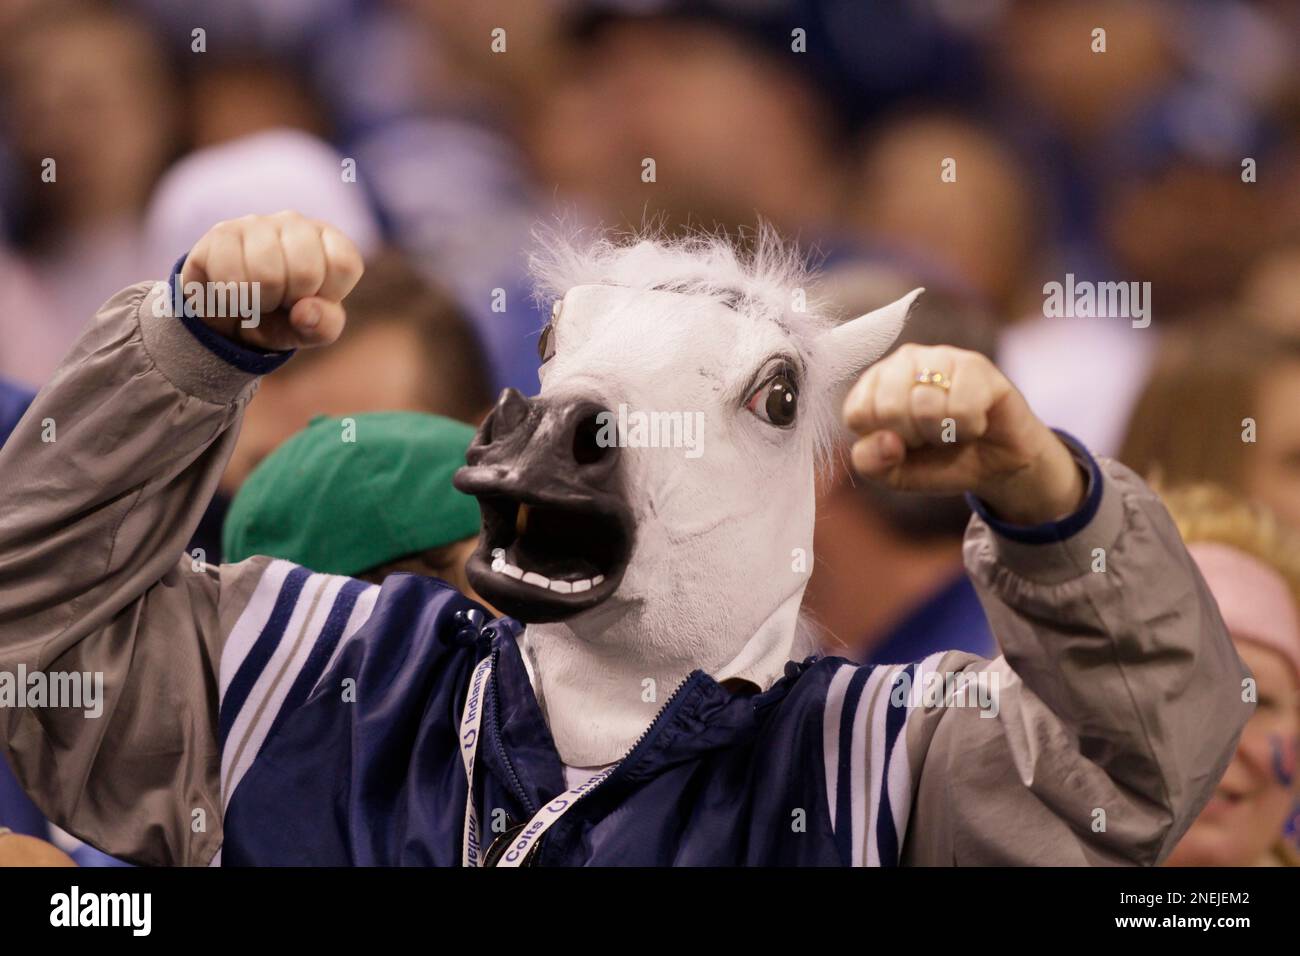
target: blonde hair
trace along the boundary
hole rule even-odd
[[[1300,344],[1253,327],[1243,316],[1230,316],[1230,321],[1196,322],[1166,334],[1159,347],[1158,359],[1131,413],[1119,459],[1143,477],[1175,486],[1193,482],[1212,482],[1235,491],[1244,491],[1249,477],[1245,469],[1250,457],[1242,453],[1242,434],[1246,419],[1257,418],[1261,385],[1281,364],[1300,359]]]
[[[1267,508],[1215,484],[1197,483],[1159,490],[1161,497],[1174,520],[1185,543],[1212,542],[1235,548],[1265,563],[1283,577],[1296,603],[1300,606],[1300,539]]]

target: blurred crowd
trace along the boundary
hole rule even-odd
[[[1218,488],[1188,505],[1238,514],[1215,495],[1264,511],[1268,545],[1253,550],[1300,597],[1290,540],[1300,527],[1300,6],[1285,0],[491,0],[3,0],[0,28],[0,375],[18,388],[39,389],[97,306],[126,284],[166,276],[207,228],[219,220],[292,208],[333,223],[358,241],[369,268],[349,305],[350,331],[338,347],[295,360],[266,382],[252,404],[219,499],[196,540],[210,561],[220,557],[224,503],[273,451],[317,416],[386,411],[425,412],[475,424],[503,386],[535,392],[540,305],[531,298],[525,256],[536,223],[723,230],[745,237],[762,216],[818,260],[837,308],[856,315],[921,284],[929,289],[906,337],[979,350],[997,360],[1041,417],[1171,489],[1210,481]],[[922,502],[868,488],[840,471],[822,489],[815,572],[807,596],[830,651],[872,660],[913,659],[941,646],[997,653],[961,564],[964,502]],[[1185,862],[1238,863],[1294,859],[1296,738],[1300,735],[1300,675],[1283,644],[1270,672],[1272,723],[1243,743],[1216,812],[1221,830],[1182,853]],[[1044,286],[1071,281],[1149,283],[1150,320],[1048,314]]]

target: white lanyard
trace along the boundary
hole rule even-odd
[[[474,767],[482,713],[483,693],[487,685],[491,670],[492,657],[490,655],[477,665],[472,675],[461,723],[461,751],[465,766],[468,782],[467,808],[464,823],[462,865],[468,867],[477,867],[481,865],[479,846],[477,818],[474,806]]]
[[[474,801],[474,768],[483,707],[483,695],[491,674],[492,659],[490,655],[477,665],[472,675],[461,723],[461,750],[468,782],[468,791],[464,828],[462,864],[467,867],[478,867],[484,865],[479,843],[479,830]],[[589,793],[616,769],[617,763],[603,769],[584,782],[567,790],[548,803],[532,817],[497,863],[500,867],[518,867],[525,861],[534,845],[578,800]]]

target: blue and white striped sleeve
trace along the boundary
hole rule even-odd
[[[220,660],[218,738],[221,754],[221,792],[223,812],[242,779],[283,715],[289,714],[306,701],[348,640],[352,638],[372,613],[380,587],[348,577],[313,573],[288,561],[274,560],[268,564],[227,638]]]
[[[831,677],[823,719],[824,765],[829,816],[842,859],[854,866],[898,866],[912,806],[914,768],[909,754],[908,731],[911,721],[925,712],[923,691],[944,654],[935,654],[918,663],[894,666],[856,666],[845,662]]]

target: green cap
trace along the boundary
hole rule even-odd
[[[228,510],[223,529],[224,561],[237,562],[258,554],[287,559],[318,572],[354,575],[410,555],[472,537],[480,531],[480,515],[477,500],[454,489],[451,476],[463,463],[475,430],[464,423],[433,415],[409,412],[379,412],[338,418],[319,416],[260,463],[241,487]]]

